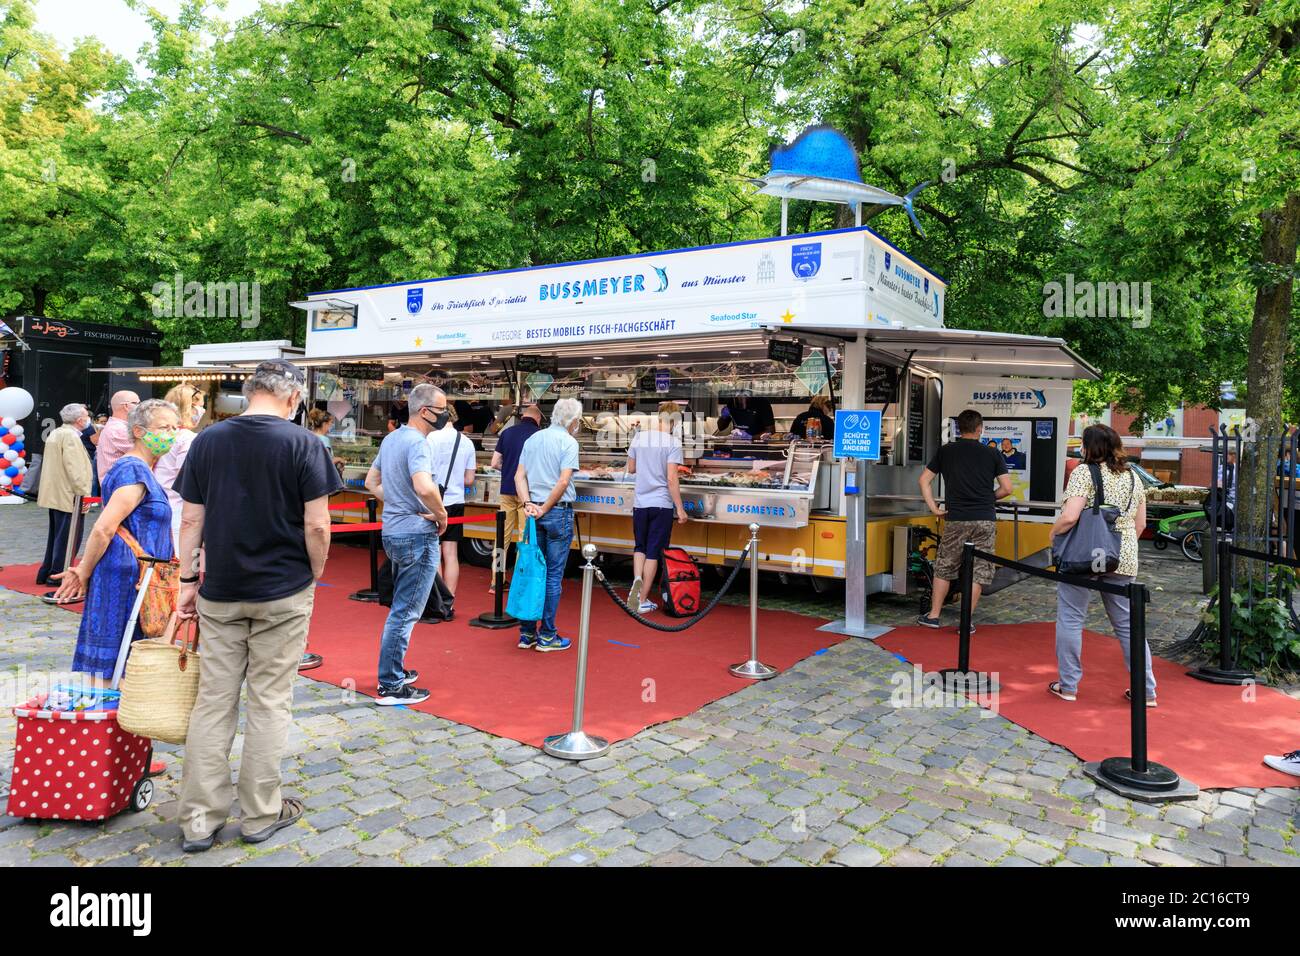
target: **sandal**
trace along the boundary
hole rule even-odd
[[[242,840],[246,843],[259,843],[265,841],[281,829],[293,825],[303,815],[304,805],[301,801],[294,798],[283,798],[279,818],[269,826],[252,834],[242,834]]]
[[[1156,698],[1152,697],[1146,698],[1146,706],[1150,708],[1158,707]],[[1124,696],[1126,700],[1131,701],[1132,699],[1131,694],[1131,690],[1125,689]]]
[[[1072,702],[1077,700],[1077,696],[1075,692],[1065,691],[1059,681],[1053,681],[1047,685],[1048,691],[1063,700]]]

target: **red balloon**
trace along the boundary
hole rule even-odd
[[[0,437],[0,441],[7,445],[12,445],[17,441],[17,437],[11,433]]]
[[[18,457],[21,458],[25,458],[26,456],[26,450],[24,449],[18,452],[17,453]]]

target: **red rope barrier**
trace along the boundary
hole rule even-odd
[[[354,523],[334,524],[330,526],[331,533],[351,533],[376,530],[382,530],[382,522],[366,523]],[[495,512],[485,515],[477,516],[457,517],[449,518],[448,525],[456,525],[472,523],[484,523],[490,521],[495,521]]]

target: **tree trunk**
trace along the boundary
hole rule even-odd
[[[33,290],[34,315],[42,317],[45,315],[45,304],[48,293],[46,289],[36,286]]]
[[[1243,546],[1263,550],[1269,529],[1269,504],[1272,499],[1276,468],[1276,441],[1267,445],[1261,440],[1266,436],[1276,436],[1282,429],[1282,404],[1294,281],[1292,277],[1272,282],[1266,277],[1257,290],[1249,349],[1247,381],[1248,388],[1247,415],[1255,424],[1257,441],[1244,443],[1237,509],[1239,541]],[[1297,240],[1300,235],[1300,193],[1290,193],[1282,207],[1262,213],[1261,261],[1265,268],[1291,274],[1296,263]]]

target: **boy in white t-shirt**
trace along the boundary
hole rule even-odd
[[[464,516],[466,489],[474,484],[476,466],[474,445],[471,439],[454,428],[454,417],[442,428],[429,434],[427,440],[429,445],[433,480],[440,488],[449,518]],[[454,596],[457,589],[460,570],[458,552],[463,535],[463,524],[449,524],[440,541],[441,559],[440,573],[447,587]]]

